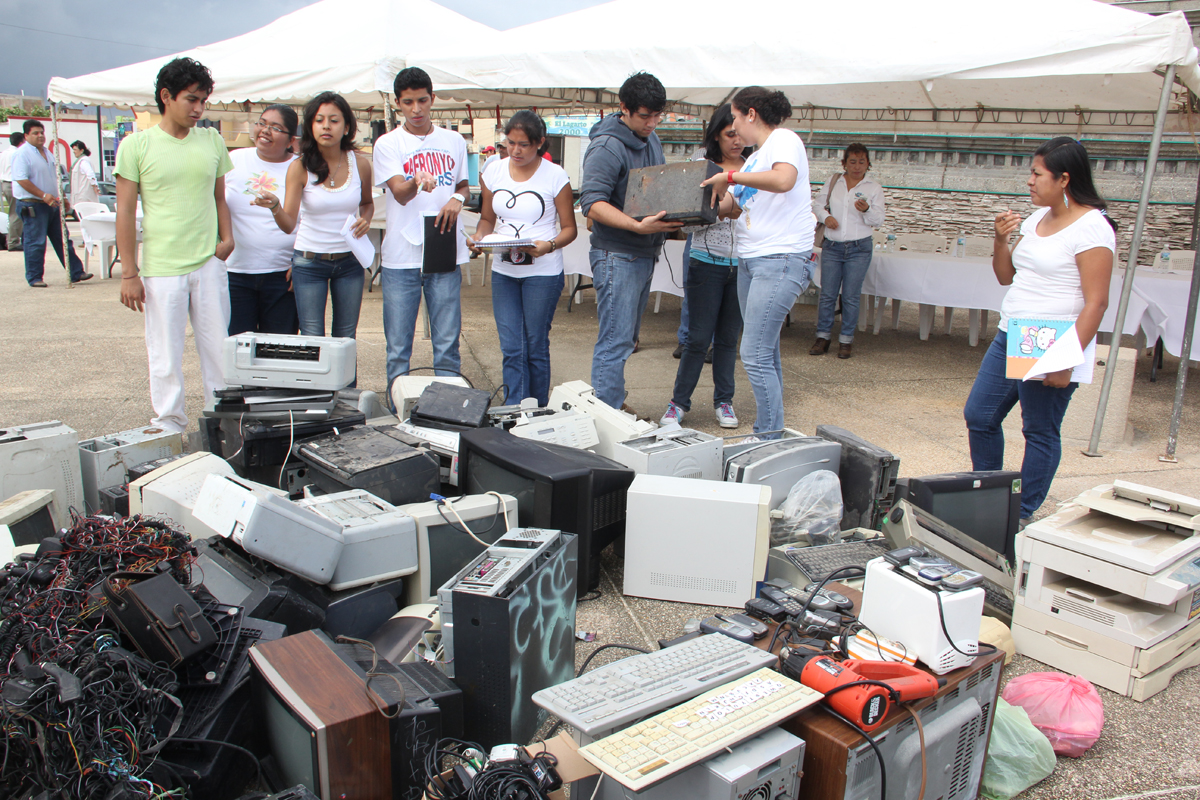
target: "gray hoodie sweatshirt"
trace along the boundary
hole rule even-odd
[[[604,201],[623,211],[628,175],[631,169],[665,164],[665,160],[660,140],[655,132],[647,139],[639,138],[622,120],[620,114],[611,114],[599,121],[589,132],[591,141],[584,158],[580,205],[585,217],[595,202]],[[639,257],[657,257],[665,240],[665,234],[638,234],[593,221],[590,241],[591,247]]]

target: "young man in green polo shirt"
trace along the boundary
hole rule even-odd
[[[214,84],[208,68],[189,58],[176,58],[158,72],[155,93],[162,120],[157,126],[134,134],[120,142],[116,163],[117,243],[122,265],[121,302],[134,311],[144,311],[154,425],[182,433],[186,429],[182,361],[187,321],[190,317],[199,357],[206,401],[223,383],[221,351],[231,315],[225,261],[233,249],[231,217],[225,200],[224,176],[233,167],[220,133],[213,128],[196,128]],[[139,271],[135,209],[140,195],[142,207],[142,263]]]

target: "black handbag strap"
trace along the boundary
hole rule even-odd
[[[182,604],[176,603],[172,610],[179,622],[181,627],[187,636],[195,643],[199,643],[202,638],[193,621],[188,615],[186,610]]]

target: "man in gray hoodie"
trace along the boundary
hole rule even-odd
[[[638,221],[622,212],[630,169],[665,164],[661,143],[654,130],[666,105],[666,91],[658,79],[645,72],[631,75],[619,89],[620,114],[609,115],[596,124],[590,132],[591,143],[585,155],[580,202],[583,213],[592,223],[590,261],[597,298],[599,329],[592,362],[591,383],[598,399],[615,408],[621,408],[625,397],[624,364],[634,349],[636,333],[648,300],[654,267],[667,233],[681,227],[683,223],[662,221],[665,211]]]

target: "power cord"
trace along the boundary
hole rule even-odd
[[[859,727],[823,702],[817,705],[833,717],[841,721],[849,727],[857,734],[863,737],[875,752],[880,772],[881,799],[886,800],[887,796],[886,785],[886,768],[883,755],[873,737],[863,731]]]
[[[433,493],[430,498],[436,502],[438,513],[451,528],[467,535],[485,548],[492,546],[473,532],[455,509],[450,499]],[[504,518],[506,531],[510,530],[508,522],[507,515],[502,513],[504,509],[504,503],[503,496],[495,492],[487,492],[497,498],[497,508],[488,527],[479,532],[485,534],[491,532],[495,527],[500,516]],[[443,506],[449,509],[457,521],[458,525],[444,513]]]

